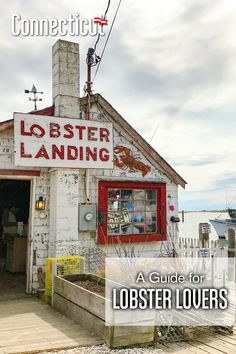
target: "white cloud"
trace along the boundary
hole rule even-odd
[[[188,182],[187,191],[180,193],[180,201],[193,208],[207,197],[210,204],[225,206],[225,194],[221,191],[228,187],[236,189],[233,177],[229,179],[224,177],[235,176],[236,152],[235,136],[236,131],[235,114],[236,70],[235,65],[236,49],[235,45],[236,29],[236,2],[232,0],[191,0],[158,0],[140,1],[130,0],[122,3],[119,14],[104,56],[94,87],[100,93],[149,141],[156,126],[159,128],[152,142],[153,147],[170,162]],[[12,0],[2,6],[0,17],[1,21],[0,44],[1,55],[0,64],[1,81],[0,90],[2,99],[0,120],[10,119],[13,111],[28,111],[32,108],[24,92],[24,88],[30,88],[33,83],[41,90],[45,92],[41,107],[51,105],[51,47],[57,38],[50,37],[38,38],[15,37],[11,36],[11,17],[13,13],[18,13],[27,18],[65,18],[72,14],[78,13],[83,17],[93,17],[102,14],[107,4],[106,0],[95,0],[49,1],[43,0],[39,2]],[[85,80],[85,58],[88,47],[93,46],[95,39],[90,37],[66,38],[72,41],[79,41],[81,48],[81,93]],[[108,16],[110,23],[118,2],[112,1]],[[97,47],[99,55],[104,43],[104,37]]]

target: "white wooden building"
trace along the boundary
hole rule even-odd
[[[114,160],[114,168],[93,168],[94,159],[91,152],[91,163],[87,160],[88,168],[81,168],[80,161],[74,161],[74,165],[69,167],[65,156],[59,168],[51,158],[47,159],[41,154],[37,160],[43,164],[27,166],[27,160],[22,166],[16,165],[16,145],[14,145],[14,119],[0,122],[0,191],[5,189],[5,195],[0,201],[0,210],[16,200],[22,209],[22,202],[18,188],[23,180],[28,186],[28,192],[24,192],[25,184],[21,189],[21,194],[29,196],[25,201],[28,205],[28,220],[23,221],[28,225],[26,251],[26,292],[34,293],[38,286],[39,269],[44,270],[45,258],[66,255],[87,255],[89,262],[99,262],[100,257],[115,255],[121,250],[131,250],[146,256],[159,256],[161,252],[167,251],[170,243],[174,242],[172,237],[177,237],[177,224],[170,221],[171,217],[178,216],[178,186],[185,187],[186,182],[178,174],[128,123],[100,94],[90,96],[91,112],[89,124],[94,121],[102,123],[111,123],[113,128]],[[38,116],[38,124],[46,119],[50,122],[60,121],[60,118],[72,119],[79,124],[85,119],[88,106],[88,98],[79,98],[79,44],[58,40],[53,47],[53,106],[31,113]],[[45,210],[36,210],[35,203],[40,200],[45,202]],[[28,150],[28,156],[33,154],[35,144]],[[61,133],[65,126],[60,126]],[[58,151],[57,157],[61,159]]]

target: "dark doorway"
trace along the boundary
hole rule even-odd
[[[4,179],[0,179],[0,299],[19,296],[21,294],[25,293],[26,285],[26,272],[27,250],[27,242],[29,219],[30,191],[30,181],[22,180]]]

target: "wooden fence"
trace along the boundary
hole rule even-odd
[[[186,238],[182,238],[180,237],[178,241],[178,248],[177,253],[178,251],[179,256],[184,257],[213,257],[228,257],[228,245],[226,244],[222,244],[217,241],[211,241],[207,242],[204,248],[202,246],[202,242],[198,239]]]

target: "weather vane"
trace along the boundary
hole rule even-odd
[[[29,101],[33,101],[34,103],[34,109],[36,112],[37,108],[37,101],[42,101],[42,98],[38,98],[37,94],[38,95],[39,94],[43,94],[43,92],[38,92],[34,84],[33,85],[31,90],[24,89],[26,90],[24,90],[26,94],[28,94],[33,93],[34,97],[33,98],[29,97]]]

